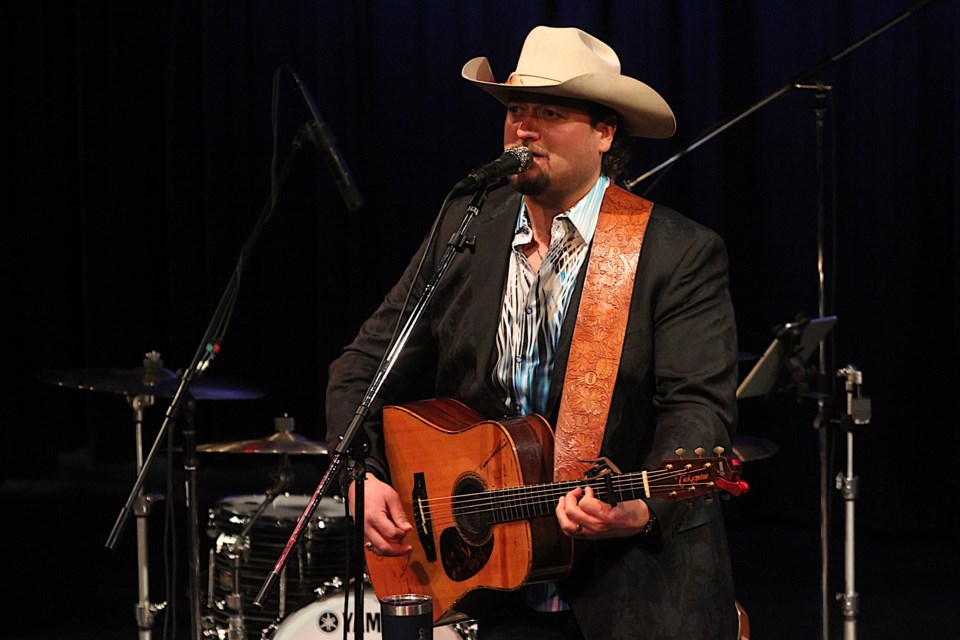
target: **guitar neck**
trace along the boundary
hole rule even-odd
[[[497,489],[459,496],[459,503],[455,508],[464,512],[478,509],[486,513],[486,519],[492,524],[508,522],[552,514],[560,498],[573,489],[590,486],[597,498],[610,504],[638,499],[657,497],[672,501],[682,500],[718,491],[739,495],[747,491],[747,484],[739,480],[737,472],[725,457],[682,459],[669,460],[656,470],[620,474],[606,473],[592,477],[575,480]]]
[[[598,499],[611,504],[645,497],[643,481],[639,472],[634,474],[611,475],[594,478],[535,485],[528,485],[487,491],[482,494],[489,510],[490,518],[493,523],[501,523],[515,521],[552,514],[560,498],[576,488],[590,486]]]

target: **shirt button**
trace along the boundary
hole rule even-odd
[[[521,363],[523,358],[519,355],[518,355],[516,356],[515,357],[515,362],[520,363]]]
[[[528,306],[525,307],[525,311],[528,315],[532,313],[533,311],[533,307],[528,305]]]

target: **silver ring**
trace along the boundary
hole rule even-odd
[[[575,534],[578,535],[582,534],[583,528],[582,524],[578,523],[576,527],[576,529]]]

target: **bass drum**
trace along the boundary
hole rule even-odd
[[[262,640],[330,640],[343,638],[345,624],[347,634],[354,634],[354,593],[352,587],[348,593],[347,616],[343,616],[345,603],[343,588],[336,588],[310,604],[288,616],[278,624],[263,631]],[[364,638],[382,639],[380,604],[371,586],[365,585],[363,598]],[[476,622],[468,621],[442,626],[434,627],[433,640],[476,640],[477,636]]]

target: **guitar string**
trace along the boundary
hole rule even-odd
[[[602,477],[578,481],[570,481],[548,485],[525,485],[517,487],[489,490],[483,493],[458,496],[445,496],[418,501],[419,507],[428,509],[454,503],[451,516],[445,520],[454,521],[457,516],[466,517],[495,512],[506,514],[524,513],[538,507],[555,504],[559,497],[576,486],[590,485],[596,490],[606,494],[606,482]],[[664,480],[692,473],[689,468],[670,471],[648,473],[649,482],[652,495],[661,495],[673,492],[680,494],[688,493],[688,496],[679,495],[680,500],[696,496],[696,491],[690,488],[715,487],[715,482],[690,482],[674,484],[665,484]],[[615,475],[611,480],[616,492],[623,493],[627,490],[635,491],[644,487],[642,479],[638,480]],[[438,525],[447,524],[437,515],[431,516],[431,522]],[[502,499],[496,501],[493,494],[500,494]],[[512,493],[517,495],[502,498]]]
[[[528,513],[535,507],[555,506],[558,496],[547,496],[550,500],[530,501],[524,501],[524,505],[502,506],[486,506],[480,505],[480,508],[462,509],[456,506],[452,509],[441,511],[443,515],[431,513],[429,520],[431,524],[441,528],[454,524],[460,519],[492,513],[509,516],[501,520],[494,518],[488,524],[495,524],[523,520],[538,515],[546,515],[550,512],[542,513]],[[670,493],[671,489],[657,489],[651,493],[655,496]],[[437,502],[454,503],[453,498],[439,498],[434,501],[434,506],[438,506]],[[691,495],[689,496],[680,496],[679,499],[687,499],[697,496]],[[689,487],[689,484],[675,486],[684,488]],[[705,487],[710,483],[699,483]]]
[[[583,479],[538,485],[524,485],[517,487],[497,488],[474,494],[462,494],[458,496],[446,496],[424,500],[428,505],[434,500],[459,499],[460,504],[464,506],[474,503],[484,503],[493,499],[494,494],[505,497],[507,501],[527,498],[535,500],[543,496],[551,497],[560,496],[579,486],[590,486],[596,491],[606,491],[608,482],[602,478]],[[652,489],[661,492],[674,490],[678,487],[697,485],[710,486],[710,483],[690,482],[673,485],[664,483],[668,479],[690,474],[687,470],[678,470],[648,475],[648,483]],[[621,476],[616,476],[610,479],[615,490],[622,492],[628,489],[634,491],[644,486],[642,478],[625,478]]]
[[[491,494],[506,494],[515,493],[518,498],[536,498],[540,496],[562,495],[579,486],[589,486],[597,490],[607,490],[607,481],[604,476],[594,478],[573,480],[554,483],[523,485],[515,487],[504,487],[489,489],[474,494],[466,493],[459,496],[445,496],[427,499],[422,502],[428,505],[436,502],[458,498],[463,505],[473,502],[486,502],[492,499]],[[690,468],[649,472],[646,477],[652,490],[664,490],[661,484],[668,490],[674,490],[679,486],[690,486],[694,484],[709,486],[710,483],[691,482],[674,485],[664,485],[665,480],[694,473]],[[641,474],[630,474],[630,476],[618,475],[611,476],[611,482],[615,488],[622,492],[626,489],[635,490],[644,486]]]

